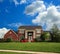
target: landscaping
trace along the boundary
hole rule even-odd
[[[60,53],[60,43],[52,42],[39,42],[27,43],[14,42],[7,42],[9,43],[5,42],[7,43],[0,43],[0,49],[5,49],[14,50],[18,50],[29,51],[33,51],[46,52],[56,52]]]

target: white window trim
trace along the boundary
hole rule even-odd
[[[41,33],[41,29],[36,29],[36,33]]]
[[[26,29],[19,29],[19,33],[24,33],[24,30]]]

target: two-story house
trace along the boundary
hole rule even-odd
[[[42,33],[42,31],[43,31],[41,26],[20,26],[18,29],[18,37],[19,41],[21,36],[22,36],[26,37],[24,38],[30,42],[36,38],[36,37],[40,37]]]

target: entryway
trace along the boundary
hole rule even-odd
[[[28,40],[30,43],[33,39],[33,32],[28,32],[28,34],[27,32]]]

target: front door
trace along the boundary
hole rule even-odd
[[[33,38],[33,32],[28,32],[28,41],[31,42]]]

